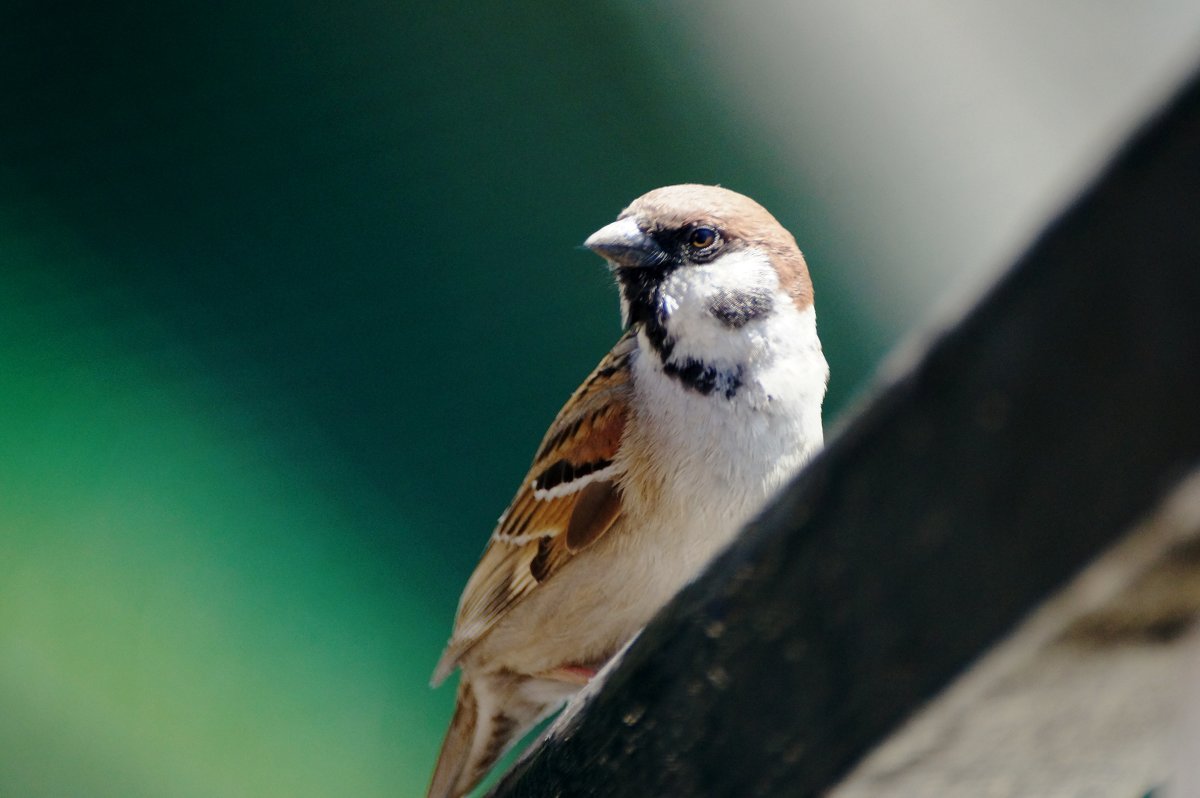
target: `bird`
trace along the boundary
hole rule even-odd
[[[455,708],[430,783],[428,798],[459,798],[472,790],[506,751],[577,692],[680,589],[694,577],[823,445],[822,408],[829,372],[817,332],[811,277],[795,238],[760,204],[741,194],[718,186],[686,184],[658,188],[641,196],[583,243],[606,261],[618,287],[623,335],[560,410],[538,447],[528,474],[500,519],[460,599],[452,634],[430,682],[435,687],[460,668]]]

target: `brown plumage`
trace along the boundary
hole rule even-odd
[[[429,798],[458,798],[471,790],[512,744],[587,682],[735,533],[821,444],[820,410],[827,370],[816,333],[811,280],[794,240],[765,209],[746,197],[718,187],[687,185],[654,190],[635,201],[615,221],[592,236],[586,244],[605,258],[619,281],[626,332],[563,407],[542,440],[529,471],[501,519],[463,593],[451,637],[433,675],[434,686],[461,667],[456,706],[430,785]]]
[[[546,433],[534,461],[511,505],[502,517],[462,595],[453,634],[431,680],[436,687],[452,672],[466,652],[519,600],[559,570],[575,554],[609,529],[617,518],[613,502],[579,487],[553,498],[538,498],[535,485],[539,477],[559,463],[567,463],[573,474],[594,463],[612,463],[619,446],[628,410],[629,371],[627,362],[634,345],[632,335],[626,334],[566,403]],[[618,489],[616,480],[591,481],[587,487],[602,486],[608,496]],[[593,471],[576,479],[565,479],[548,490],[567,487],[597,473]]]
[[[509,509],[504,513],[461,598],[453,635],[435,671],[432,683],[438,686],[474,647],[512,607],[612,527],[620,511],[617,479],[600,479],[570,491],[570,485],[598,472],[582,473],[597,462],[611,464],[618,450],[628,411],[629,370],[628,359],[633,347],[632,335],[626,334],[565,405],[547,431],[533,463]],[[477,676],[488,693],[504,699],[481,715],[472,680],[466,677],[460,682],[455,712],[441,750],[429,792],[431,798],[465,795],[523,732],[539,721],[550,709],[519,696],[520,677],[510,672]],[[563,495],[538,499],[537,481],[553,468],[561,479],[546,491],[562,490]]]
[[[765,251],[771,258],[779,275],[781,285],[801,311],[813,304],[813,287],[807,266],[792,234],[758,203],[742,194],[718,187],[699,184],[682,184],[655,189],[639,197],[624,210],[618,218],[634,216],[654,220],[661,229],[679,228],[698,221],[714,225],[724,232],[734,247],[752,247]]]

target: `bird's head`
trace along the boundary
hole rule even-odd
[[[812,304],[813,290],[806,263],[792,235],[763,206],[738,193],[716,186],[688,184],[659,188],[642,195],[621,212],[617,220],[589,236],[584,245],[605,258],[620,283],[623,320],[627,326],[670,327],[673,337],[681,333],[680,324],[696,328],[692,334],[704,336],[705,327],[737,329],[776,312],[780,301],[802,311]]]

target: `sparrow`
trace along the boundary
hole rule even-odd
[[[757,202],[723,187],[689,184],[658,188],[640,197],[583,243],[605,259],[618,284],[623,335],[562,408],[546,433],[512,503],[502,515],[462,595],[451,638],[432,677],[433,687],[461,668],[455,708],[429,788],[429,798],[456,798],[470,792],[505,751],[582,687],[678,591],[704,567],[823,444],[821,409],[829,371],[816,330],[811,275],[792,235]]]

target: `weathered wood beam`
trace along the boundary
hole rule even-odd
[[[963,320],[934,338],[914,366],[887,385],[743,537],[650,625],[585,709],[502,780],[492,796],[554,796],[815,795],[830,786],[861,756],[1121,533],[1200,459],[1200,82],[1193,82],[1117,156],[1109,168]]]

